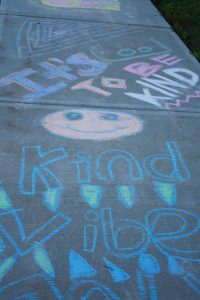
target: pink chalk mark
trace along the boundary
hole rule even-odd
[[[148,77],[154,74],[160,70],[161,70],[163,66],[161,65],[152,65],[148,63],[142,62],[136,62],[138,63],[134,63],[125,67],[124,70],[134,74],[136,74],[142,77]]]
[[[171,56],[170,54],[163,54],[165,55],[158,56],[151,58],[151,60],[167,65],[172,66],[170,65],[174,65],[180,62],[182,59],[175,56]]]
[[[175,103],[165,103],[165,108],[169,110],[173,107],[179,107],[183,104],[187,104],[191,102],[191,101],[199,98],[200,101],[200,90],[198,91],[196,91],[194,95],[188,95],[185,100],[176,99]]]

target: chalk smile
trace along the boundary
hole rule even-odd
[[[76,129],[72,127],[69,125],[68,125],[65,127],[69,129],[77,132],[88,133],[106,134],[107,132],[107,134],[118,131],[118,130],[122,130],[128,128],[126,127],[118,127],[111,130],[101,131],[91,131],[93,130],[89,131]]]

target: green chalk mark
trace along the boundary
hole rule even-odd
[[[173,206],[176,202],[176,185],[174,184],[161,182],[155,181],[154,184],[155,189],[159,197],[165,202],[169,205]]]
[[[126,208],[131,209],[136,201],[135,189],[134,186],[119,185],[121,186],[117,186],[118,199]]]
[[[12,208],[12,204],[11,200],[8,195],[4,190],[5,189],[0,188],[0,209],[3,210],[11,210]]]
[[[94,185],[90,185],[86,184],[81,186],[81,195],[85,203],[86,202],[88,204],[93,208],[97,208],[99,207],[102,196],[102,190],[101,186]]]
[[[16,258],[12,256],[12,257],[6,259],[1,262],[0,267],[0,283],[2,280],[5,276],[12,268],[14,265],[16,261]]]
[[[37,244],[36,244],[33,250],[33,254],[36,264],[47,274],[51,277],[55,277],[55,272],[53,266],[49,257],[46,251],[46,250],[43,249],[41,245]]]

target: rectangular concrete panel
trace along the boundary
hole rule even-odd
[[[0,71],[0,101],[72,105],[107,106],[147,109],[182,110],[199,110],[199,104],[200,84],[199,80],[200,68],[187,49],[172,31],[167,29],[136,27],[120,25],[63,20],[6,16],[1,45],[1,61],[2,67]]]
[[[3,264],[6,271],[1,272],[0,300],[21,299],[50,299],[79,299],[90,294],[99,299],[105,295],[113,299],[141,299],[144,292],[148,297],[153,292],[161,300],[174,299],[199,299],[198,279],[200,275],[198,267],[200,258],[199,239],[200,208],[198,204],[199,194],[199,156],[198,139],[200,122],[198,114],[171,113],[128,110],[84,108],[15,104],[17,105],[1,105],[0,116],[0,139],[1,145],[0,158],[1,180],[0,193],[0,242],[1,268]],[[193,280],[192,286],[189,279]]]
[[[2,5],[6,5],[6,12],[9,14],[28,15],[27,16],[55,17],[68,19],[98,21],[119,23],[126,24],[137,24],[154,26],[165,27],[170,27],[167,23],[160,15],[153,5],[147,0],[139,1],[141,0],[114,0],[110,1],[100,0],[91,0],[87,1],[83,0],[62,0],[58,1],[52,0],[6,0],[8,1],[3,0]]]

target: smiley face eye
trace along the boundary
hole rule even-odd
[[[106,115],[101,116],[102,119],[110,121],[115,121],[119,119],[118,115],[110,113],[108,114],[104,114]]]
[[[64,115],[67,120],[74,121],[83,119],[83,114],[76,112],[71,112],[67,113]]]

